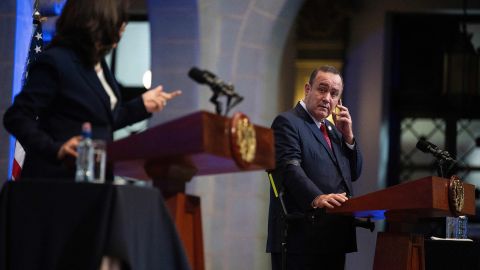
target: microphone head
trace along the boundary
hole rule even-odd
[[[431,152],[430,149],[434,149],[438,148],[437,146],[431,143],[424,139],[420,139],[417,143],[415,147],[425,153],[427,153]]]
[[[198,83],[203,84],[207,83],[207,81],[204,75],[205,75],[205,73],[204,71],[199,69],[195,67],[193,67],[189,70],[188,75],[189,77]]]

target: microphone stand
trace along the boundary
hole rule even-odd
[[[222,109],[222,105],[218,100],[219,95],[217,91],[214,90],[214,93],[210,99],[209,99],[211,103],[213,103],[215,106],[215,110],[218,115],[221,115]]]
[[[437,165],[438,163],[437,172],[438,176],[444,178],[449,178],[453,175],[452,171],[458,163],[455,159],[451,158],[448,152],[446,152],[446,155],[441,157],[437,157]],[[459,230],[457,227],[460,225],[449,225],[452,224],[460,224],[460,217],[450,216],[444,217],[446,227],[453,227],[455,232]],[[447,238],[451,236],[447,234],[447,229],[445,237]],[[466,221],[464,221],[466,226],[467,226],[466,219],[461,219]]]
[[[438,158],[436,164],[437,162],[437,175],[440,177],[444,178],[448,178],[452,176],[453,174],[452,172],[458,163],[457,161],[451,158],[447,159],[443,158]]]
[[[288,233],[289,226],[291,222],[297,222],[306,219],[306,214],[297,212],[293,213],[289,213],[285,204],[284,197],[285,193],[282,187],[279,191],[277,198],[281,208],[280,215],[282,222],[281,245],[281,270],[287,270],[287,255],[288,247],[287,243]],[[365,221],[354,217],[353,224],[355,227],[359,227],[370,230],[372,233],[375,228],[375,223],[368,217]],[[274,183],[273,176],[271,179],[271,184],[274,189],[276,185]],[[267,174],[271,175],[274,172],[267,170]]]
[[[281,259],[282,257],[281,268],[283,270],[287,270],[287,263],[286,259],[287,255],[287,244],[288,230],[289,224],[291,221],[300,220],[305,218],[304,214],[297,213],[291,214],[288,213],[285,205],[283,197],[284,197],[284,192],[280,190],[279,195],[279,200],[282,208],[281,217],[283,221],[283,227],[281,239]]]
[[[437,175],[440,177],[445,178],[444,163],[445,163],[443,159],[438,159],[437,162]]]
[[[227,115],[232,108],[238,104],[243,100],[243,97],[235,93],[233,85],[228,84],[224,85],[211,87],[212,91],[213,89],[213,94],[211,98],[210,97],[210,102],[214,104],[215,106],[215,110],[218,115],[222,115],[223,108],[222,103],[217,99],[221,96],[226,96],[227,100],[225,101],[227,102],[224,116],[228,116]]]

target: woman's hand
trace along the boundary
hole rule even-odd
[[[77,147],[82,138],[82,136],[76,136],[71,138],[62,145],[57,154],[58,159],[61,160],[65,159],[67,157],[71,157],[78,158]]]
[[[182,94],[181,90],[177,90],[172,92],[167,92],[163,91],[163,87],[160,85],[153,89],[148,91],[143,94],[142,93],[142,97],[146,110],[151,113],[160,111],[164,109],[167,104],[167,100],[168,101]]]

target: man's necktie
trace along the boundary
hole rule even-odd
[[[332,147],[331,142],[326,129],[326,126],[323,122],[320,126],[320,129],[330,149],[332,149]]]

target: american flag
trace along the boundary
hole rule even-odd
[[[22,80],[22,84],[24,85],[28,77],[29,68],[31,64],[36,60],[39,55],[43,50],[43,34],[40,15],[36,10],[34,14],[33,25],[33,33],[31,38],[29,51]],[[19,180],[21,172],[26,153],[20,143],[16,140],[15,147],[14,158],[12,168],[12,180]]]

